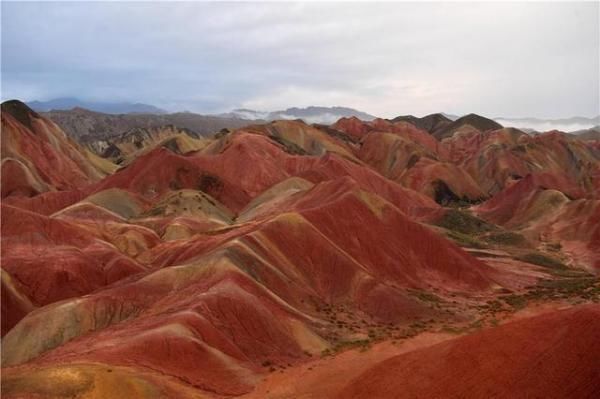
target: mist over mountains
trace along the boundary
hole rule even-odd
[[[580,130],[589,129],[600,124],[600,115],[590,118],[578,116],[574,117],[557,119],[525,118],[520,118],[500,117],[494,118],[494,120],[504,126],[516,127],[516,128],[533,130],[539,132],[543,132],[553,130],[557,130],[566,132],[575,133]]]
[[[307,123],[319,123],[330,124],[344,117],[356,117],[362,120],[370,121],[376,118],[376,116],[351,108],[336,106],[332,107],[314,106],[303,108],[293,107],[278,111],[259,111],[247,109],[236,109],[228,113],[222,114],[221,116],[245,119],[268,120],[277,120],[281,119],[286,120],[302,119]]]

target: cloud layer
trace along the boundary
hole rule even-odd
[[[43,3],[2,3],[2,98],[40,99],[73,96],[89,100],[147,102],[166,109],[217,112],[239,107],[269,110],[308,105],[349,106],[384,117],[410,113],[420,115],[440,111],[459,114],[475,111],[489,116],[533,116],[542,117],[591,116],[600,113],[600,3],[326,3]]]

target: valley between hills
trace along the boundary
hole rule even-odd
[[[2,103],[1,171],[2,395],[7,398],[460,398],[514,397],[573,398],[598,397],[600,384],[600,141],[554,131],[533,135],[472,113],[452,121],[442,114],[366,120],[346,116],[331,124],[308,124],[300,120],[251,121],[212,117],[197,129],[176,124],[185,116],[155,115],[151,124],[140,114],[123,121],[108,119],[96,136],[65,133],[86,127],[93,115],[82,109],[77,114],[37,113],[18,100]]]

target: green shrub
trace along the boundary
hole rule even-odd
[[[555,258],[538,253],[529,253],[516,258],[519,260],[526,262],[553,269],[566,269],[567,267],[562,262]]]
[[[556,252],[561,250],[562,249],[562,245],[559,243],[550,243],[546,244],[546,246],[548,249],[548,250]]]
[[[487,222],[464,211],[456,209],[448,209],[442,218],[437,221],[436,225],[440,226],[452,231],[470,235],[482,233],[497,230],[496,226]]]
[[[480,241],[469,236],[455,231],[446,231],[446,236],[452,240],[460,246],[479,249],[485,249],[486,245]]]
[[[274,141],[282,145],[284,150],[288,153],[294,155],[306,155],[308,154],[303,148],[292,142],[281,137],[273,135],[270,135],[269,138]]]
[[[516,233],[510,232],[504,231],[506,232],[493,233],[483,237],[484,241],[494,244],[504,245],[519,246],[523,246],[527,245],[527,241],[523,235]]]
[[[427,302],[438,303],[442,302],[442,299],[436,295],[432,293],[424,291],[414,290],[409,292],[411,293],[410,294],[414,296],[423,302]]]
[[[525,297],[512,294],[512,295],[505,296],[501,298],[503,300],[508,304],[514,308],[518,310],[519,309],[523,309],[527,304],[527,300]]]

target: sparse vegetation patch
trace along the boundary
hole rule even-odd
[[[517,233],[506,231],[502,231],[489,234],[483,237],[483,240],[492,244],[518,246],[522,247],[528,245],[527,241],[523,235]]]
[[[448,209],[445,214],[436,224],[449,230],[463,234],[472,235],[497,230],[497,226],[496,226],[476,217],[465,211],[454,209]]]
[[[517,257],[517,259],[526,262],[553,269],[566,269],[567,267],[562,262],[555,258],[539,253],[527,253],[527,254]]]

